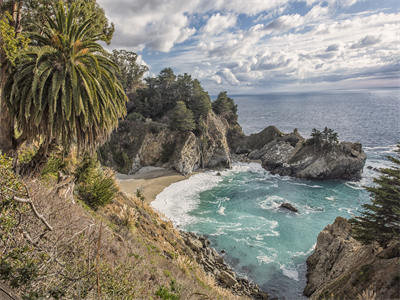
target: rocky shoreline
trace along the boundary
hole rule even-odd
[[[203,267],[204,271],[214,277],[220,286],[231,290],[233,294],[240,296],[247,296],[253,299],[269,299],[268,294],[260,289],[257,284],[254,283],[245,278],[238,277],[232,269],[224,260],[223,256],[210,246],[210,242],[206,237],[198,235],[192,232],[188,232],[180,231],[180,234],[185,243],[194,253],[196,261]]]
[[[400,299],[400,278],[399,274],[400,266],[400,241],[394,240],[384,249],[377,244],[363,245],[351,236],[352,225],[344,218],[338,216],[334,223],[327,226],[318,234],[317,243],[314,252],[307,258],[307,284],[304,290],[304,294],[312,299],[330,299],[331,295],[335,295],[335,299]]]

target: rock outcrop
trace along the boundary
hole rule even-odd
[[[345,142],[328,144],[328,143],[316,146],[309,140],[305,140],[296,130],[292,133],[288,134],[281,133],[275,126],[270,126],[259,133],[243,138],[242,141],[236,144],[236,154],[242,154],[246,153],[247,158],[254,160],[261,160],[263,167],[272,173],[284,176],[291,176],[299,178],[324,180],[322,179],[333,179],[356,180],[360,179],[367,155],[363,152],[361,144]]]
[[[286,202],[284,204],[283,202],[280,206],[280,208],[281,208],[297,213],[298,211],[298,209],[291,204]]]
[[[351,224],[345,219],[339,216],[333,224],[326,226],[318,236],[316,247],[313,253],[307,260],[307,284],[304,291],[304,295],[311,297],[311,299],[354,299],[367,299],[366,294],[376,295],[376,299],[400,299],[400,278],[399,274],[400,266],[400,242],[393,241],[387,248],[383,249],[376,245],[363,245],[351,237]]]
[[[196,135],[192,132],[183,132],[171,131],[165,123],[161,123],[150,121],[145,122],[136,120],[129,120],[121,121],[119,127],[112,135],[109,142],[100,149],[100,157],[104,165],[112,167],[125,174],[133,174],[143,167],[148,166],[154,166],[174,169],[180,173],[186,175],[191,173],[199,168],[231,168],[231,156],[227,136],[231,131],[228,123],[225,119],[210,112],[204,122],[204,130]]]
[[[210,245],[210,241],[204,237],[198,235],[191,232],[180,231],[181,235],[185,243],[196,255],[197,262],[203,267],[205,271],[215,278],[221,286],[232,290],[234,294],[241,296],[248,296],[254,299],[269,299],[268,294],[260,290],[260,288],[254,283],[244,278],[239,278],[227,263],[225,263],[223,257],[214,249]]]

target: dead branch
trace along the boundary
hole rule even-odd
[[[29,204],[36,217],[40,220],[41,220],[48,230],[53,231],[53,228],[47,221],[37,210],[34,204],[30,199],[26,199],[15,196],[13,196],[13,199],[18,202],[20,203]]]

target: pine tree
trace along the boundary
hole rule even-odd
[[[173,130],[184,131],[190,131],[196,128],[194,120],[193,113],[188,109],[183,101],[178,101],[175,107],[172,112],[171,123],[171,127]]]
[[[364,209],[359,216],[353,218],[349,221],[353,226],[353,236],[357,239],[366,244],[376,241],[382,246],[386,246],[389,241],[394,238],[400,239],[400,159],[389,156],[388,158],[396,165],[391,168],[385,168],[380,170],[382,175],[373,181],[377,184],[375,187],[365,187],[371,193],[372,199],[372,203],[363,205]],[[397,153],[400,153],[400,145],[398,145]]]

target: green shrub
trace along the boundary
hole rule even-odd
[[[113,174],[109,171],[103,170],[96,159],[86,154],[77,168],[75,174],[77,186],[77,191],[79,198],[92,208],[96,210],[98,208],[104,206],[112,201],[118,191]]]
[[[179,300],[180,298],[180,289],[177,285],[175,280],[173,278],[170,283],[170,287],[169,288],[162,285],[156,292],[155,295],[159,297],[164,300]]]
[[[64,174],[67,167],[67,164],[63,156],[59,153],[53,153],[49,158],[41,173],[41,176],[45,179],[57,179],[58,175],[58,174],[61,170]]]

